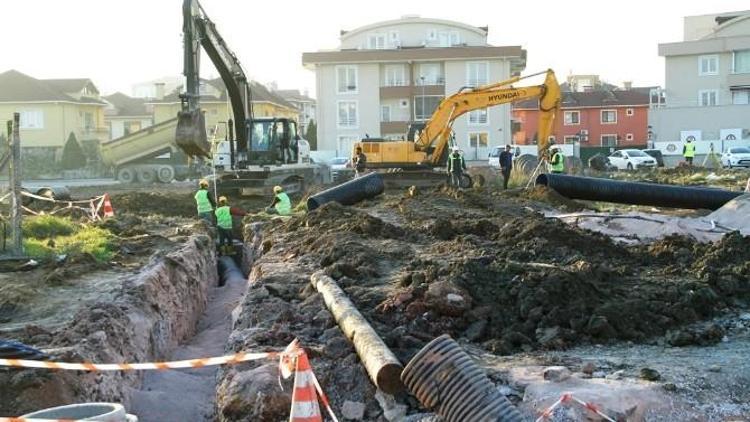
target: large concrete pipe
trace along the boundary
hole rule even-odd
[[[442,335],[429,343],[416,354],[402,371],[401,378],[405,386],[426,408],[436,412],[447,422],[481,421],[494,422],[522,422],[522,416],[512,403],[501,393],[465,351],[452,339],[447,335]]]
[[[617,181],[615,180],[554,174],[540,174],[536,180],[536,184],[550,187],[567,198],[628,204],[691,209],[705,209],[716,210],[729,201],[743,193],[711,188],[676,186],[649,183]]]
[[[385,187],[382,176],[378,173],[374,172],[351,180],[310,197],[307,202],[308,211],[312,211],[326,203],[334,201],[344,205],[352,205],[363,200],[374,197],[380,194],[384,191]]]
[[[23,415],[19,419],[24,420],[28,419],[35,420],[65,420],[76,421],[80,420],[108,422],[138,422],[138,418],[133,415],[127,414],[124,408],[121,404],[113,403],[81,403],[50,408]]]
[[[232,284],[237,283],[246,283],[246,278],[232,257],[228,256],[223,256],[218,259],[219,286],[223,286],[230,282]]]

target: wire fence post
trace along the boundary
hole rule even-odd
[[[8,122],[9,134],[8,138],[9,144],[10,162],[9,166],[10,172],[11,208],[12,253],[16,256],[23,256],[22,233],[22,201],[20,145],[20,136],[19,132],[20,126],[20,113],[15,112],[13,116],[13,122]]]

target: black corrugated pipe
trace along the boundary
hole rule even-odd
[[[628,182],[605,179],[554,174],[541,174],[536,179],[536,184],[546,186],[553,189],[567,198],[628,204],[691,209],[707,209],[714,210],[719,208],[729,201],[743,193],[711,188],[675,186],[640,182]]]
[[[435,412],[447,422],[483,421],[492,422],[523,422],[522,415],[508,399],[503,395],[457,343],[447,335],[442,335],[429,343],[416,354],[402,371],[401,378],[405,386],[426,408]]]
[[[245,283],[246,279],[244,275],[234,260],[234,259],[229,256],[223,256],[218,259],[219,286],[223,286],[228,283]]]
[[[307,202],[308,211],[312,211],[326,203],[334,201],[344,205],[352,205],[363,200],[374,197],[382,193],[385,187],[382,176],[378,173],[374,172],[351,180],[310,197]]]

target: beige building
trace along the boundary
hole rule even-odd
[[[656,142],[676,142],[672,149],[681,151],[680,143],[689,138],[699,142],[699,153],[703,147],[700,141],[705,141],[706,152],[712,142],[716,150],[727,141],[732,141],[736,144],[750,141],[750,11],[743,11],[708,15],[686,17],[684,21],[684,41],[659,44],[659,55],[665,58],[665,89],[655,92],[654,98],[665,98],[664,102],[652,104],[649,119],[652,132],[652,139]]]
[[[308,124],[316,118],[316,101],[308,95],[307,91],[300,93],[300,91],[295,89],[289,89],[287,90],[275,90],[274,92],[296,107],[298,111],[297,121],[300,127],[300,133],[304,134],[306,133]]]
[[[14,70],[10,70],[0,74],[0,122],[12,120],[14,111],[20,113],[20,132],[23,153],[28,156],[32,155],[42,159],[59,160],[65,143],[72,132],[91,159],[98,153],[99,143],[108,139],[109,133],[104,122],[104,109],[106,104],[101,98],[98,90],[90,79],[60,79],[40,80]]]
[[[209,133],[209,137],[224,138],[226,134],[228,120],[233,117],[225,86],[220,79],[202,81],[200,89],[201,97],[201,109],[205,112],[206,123]],[[284,117],[296,120],[298,113],[295,106],[269,90],[262,84],[252,81],[250,85],[252,96],[253,113],[255,117]],[[183,90],[182,85],[164,97],[148,100],[145,104],[153,112],[153,123],[157,124],[175,118],[181,109],[181,102],[179,95]]]
[[[109,128],[109,139],[114,139],[122,137],[138,131],[150,126],[153,124],[153,117],[151,111],[146,107],[145,100],[141,98],[134,98],[119,92],[102,98],[107,102],[107,106],[104,112],[105,125]]]
[[[316,72],[318,149],[329,151],[331,155],[349,156],[353,143],[366,136],[399,139],[406,135],[409,123],[426,121],[443,98],[467,86],[477,86],[506,79],[525,69],[526,53],[520,46],[492,46],[487,44],[488,27],[477,27],[453,21],[406,16],[400,19],[375,23],[341,33],[340,44],[336,50],[303,53],[303,65]],[[453,127],[457,141],[469,159],[486,159],[491,147],[511,142],[510,106],[503,105],[469,113],[457,119]]]

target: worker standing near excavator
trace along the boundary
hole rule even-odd
[[[210,224],[212,223],[212,212],[215,205],[208,189],[209,185],[208,181],[202,179],[199,183],[199,188],[194,197],[196,201],[198,216],[205,221]]]
[[[219,203],[215,211],[219,236],[219,244],[220,248],[231,247],[232,243],[233,220],[230,207],[229,206],[228,200],[225,196],[221,196],[218,201]]]
[[[448,158],[448,173],[450,177],[450,186],[454,187],[457,189],[461,187],[461,181],[463,173],[466,169],[465,161],[458,147],[453,147],[451,153]]]
[[[564,173],[565,169],[564,162],[564,156],[561,151],[557,146],[552,149],[553,154],[550,163],[550,172],[554,174],[560,174]]]
[[[367,157],[363,152],[361,147],[357,147],[355,156],[353,158],[353,162],[355,169],[355,178],[360,176],[364,174],[366,167]]]
[[[504,180],[504,189],[508,190],[507,189],[510,176],[513,164],[513,154],[511,151],[511,146],[506,144],[505,150],[500,153],[499,158],[499,163],[501,171],[502,176]]]
[[[292,211],[291,202],[289,196],[286,194],[281,186],[274,186],[274,198],[270,206],[266,210],[267,213],[272,214],[277,214],[283,216],[291,215]]]

